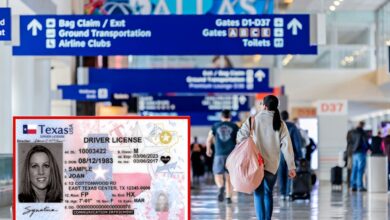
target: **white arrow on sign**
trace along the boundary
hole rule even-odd
[[[292,35],[298,35],[298,29],[302,29],[302,24],[295,18],[294,18],[288,23],[287,28],[288,30],[292,29]]]
[[[265,74],[262,70],[258,70],[255,74],[255,78],[256,77],[258,82],[262,82],[266,75]]]
[[[239,99],[240,104],[243,105],[246,103],[247,99],[245,96],[240,96]]]
[[[42,30],[42,26],[40,22],[39,22],[35,19],[34,19],[28,24],[27,28],[28,32],[30,30],[32,30],[32,36],[37,36],[37,32],[38,30]]]

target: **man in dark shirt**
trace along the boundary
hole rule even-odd
[[[367,191],[363,186],[363,175],[365,171],[366,161],[366,154],[369,147],[367,135],[363,129],[365,125],[365,121],[361,121],[357,127],[357,128],[349,132],[347,139],[348,144],[352,147],[352,173],[350,179],[350,183],[352,191]]]
[[[223,110],[221,117],[221,122],[215,123],[209,133],[207,140],[207,156],[211,157],[212,154],[211,145],[214,141],[215,151],[213,165],[213,170],[215,182],[219,189],[218,200],[222,202],[224,199],[225,184],[226,186],[226,195],[228,205],[232,202],[231,198],[232,194],[232,187],[230,181],[230,177],[225,167],[227,157],[233,150],[236,144],[236,139],[237,133],[239,129],[237,125],[231,122],[231,116],[229,110]],[[225,181],[223,180],[225,175]]]
[[[281,111],[281,116],[282,120],[286,123],[290,136],[292,142],[294,153],[295,161],[299,161],[303,157],[301,147],[302,149],[302,138],[299,130],[293,122],[289,121],[288,122],[289,116],[289,115],[287,111],[283,111],[282,113]],[[290,194],[291,183],[291,179],[289,178],[288,177],[288,168],[285,160],[282,154],[280,156],[280,162],[278,171],[279,187],[282,199],[286,199]]]

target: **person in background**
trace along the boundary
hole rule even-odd
[[[344,160],[346,161],[347,173],[347,183],[349,188],[351,188],[351,178],[353,159],[352,161],[353,151],[353,146],[352,137],[353,129],[352,129],[348,131],[346,139],[347,139],[347,145],[346,150],[344,156]]]
[[[370,149],[372,153],[370,154],[374,156],[375,155],[383,155],[382,148],[381,150],[382,140],[382,136],[381,131],[378,131],[377,136],[373,136],[371,139],[371,147]]]
[[[258,220],[271,220],[273,209],[273,188],[277,178],[276,172],[277,173],[279,165],[279,161],[282,157],[279,155],[283,154],[288,168],[288,176],[293,179],[296,175],[295,169],[294,152],[290,137],[286,123],[281,120],[278,108],[279,102],[278,97],[271,95],[264,97],[262,109],[254,118],[254,141],[262,154],[264,162],[264,178],[261,184],[254,192],[254,202],[256,214]],[[250,136],[250,123],[248,118],[241,128],[237,136],[237,143],[241,142]]]
[[[306,149],[305,159],[309,162],[310,165],[311,163],[311,157],[312,153],[316,150],[317,146],[313,139],[311,138],[309,138],[309,145],[308,145],[305,147]]]
[[[348,136],[349,140],[346,142],[351,143],[353,155],[352,153],[352,170],[350,183],[352,192],[357,190],[363,192],[367,190],[363,186],[363,175],[365,171],[366,161],[366,156],[367,152],[370,147],[369,146],[367,135],[363,129],[365,125],[365,121],[361,121],[355,129],[351,131],[350,135]]]
[[[239,128],[235,123],[231,122],[231,115],[229,110],[223,110],[221,116],[221,121],[214,124],[208,136],[206,145],[207,149],[206,152],[207,156],[211,157],[213,152],[212,152],[211,146],[214,141],[215,153],[213,163],[213,167],[214,179],[219,189],[218,199],[221,203],[224,199],[225,187],[226,185],[226,200],[228,204],[232,203],[231,196],[232,198],[232,187],[230,182],[230,178],[225,167],[226,161],[228,156],[233,150],[236,145],[236,141],[237,133]]]
[[[390,191],[390,129],[388,129],[387,132],[387,134],[383,139],[382,145],[382,149],[385,155],[387,155],[388,159],[388,191]]]
[[[371,141],[372,141],[373,134],[372,130],[366,130],[368,131],[364,131],[366,132],[366,136],[369,144],[371,145]]]
[[[293,122],[298,129],[300,133],[301,137],[301,146],[304,148],[308,145],[310,144],[310,139],[308,133],[308,131],[301,128],[300,126],[299,119],[294,117]]]
[[[213,169],[212,171],[213,163],[214,154],[215,150],[214,143],[211,144],[211,150],[212,154],[209,158],[209,156],[207,156],[207,149],[205,146],[202,150],[202,155],[204,156],[205,168],[205,172],[207,180],[208,183],[210,179],[212,182],[213,174]]]
[[[294,160],[297,161],[302,158],[302,149],[301,151],[302,145],[302,140],[299,129],[296,126],[293,122],[289,121],[288,122],[289,114],[287,111],[282,111],[281,116],[282,120],[284,121],[286,125],[291,139],[293,151],[294,151]],[[281,194],[281,199],[286,199],[290,195],[291,181],[288,177],[289,175],[288,171],[288,167],[286,163],[286,161],[283,155],[280,155],[280,166],[278,172],[278,179],[279,190]]]
[[[191,162],[193,174],[193,180],[195,184],[199,184],[199,178],[204,175],[204,159],[202,153],[202,145],[198,143],[197,137],[194,137],[194,141],[191,145]]]

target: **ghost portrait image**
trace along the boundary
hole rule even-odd
[[[157,197],[156,201],[155,210],[158,212],[167,212],[169,209],[169,199],[166,193],[162,192],[160,192]]]
[[[28,151],[26,156],[22,167],[21,186],[19,187],[20,191],[18,198],[19,198],[19,202],[32,203],[57,203],[62,202],[62,176],[59,168],[55,158],[52,153],[47,147],[40,145],[35,145]]]

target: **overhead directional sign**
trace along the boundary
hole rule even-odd
[[[93,85],[64,85],[58,86],[58,89],[62,90],[62,97],[63,99],[67,99],[81,101],[105,101],[110,100],[111,96],[110,90],[110,86],[109,86],[105,84],[97,84]]]
[[[187,112],[206,112],[221,111],[225,109],[235,111],[250,111],[249,101],[249,97],[242,95],[219,95],[217,96],[142,96],[138,97],[138,109],[141,111],[145,111],[162,112],[166,111]]]
[[[89,83],[96,84],[106,83],[111,85],[112,93],[255,93],[272,91],[272,88],[269,88],[269,73],[268,69],[89,69]]]
[[[116,55],[210,55],[221,54],[228,55],[273,54],[317,54],[317,47],[310,44],[309,15],[222,15],[218,16],[210,15],[173,15],[165,16],[161,15],[141,16],[78,16],[47,15],[43,16],[20,16],[20,46],[14,47],[13,55],[69,55],[73,56]]]
[[[0,41],[7,41],[11,40],[11,9],[9,8],[0,8]]]

